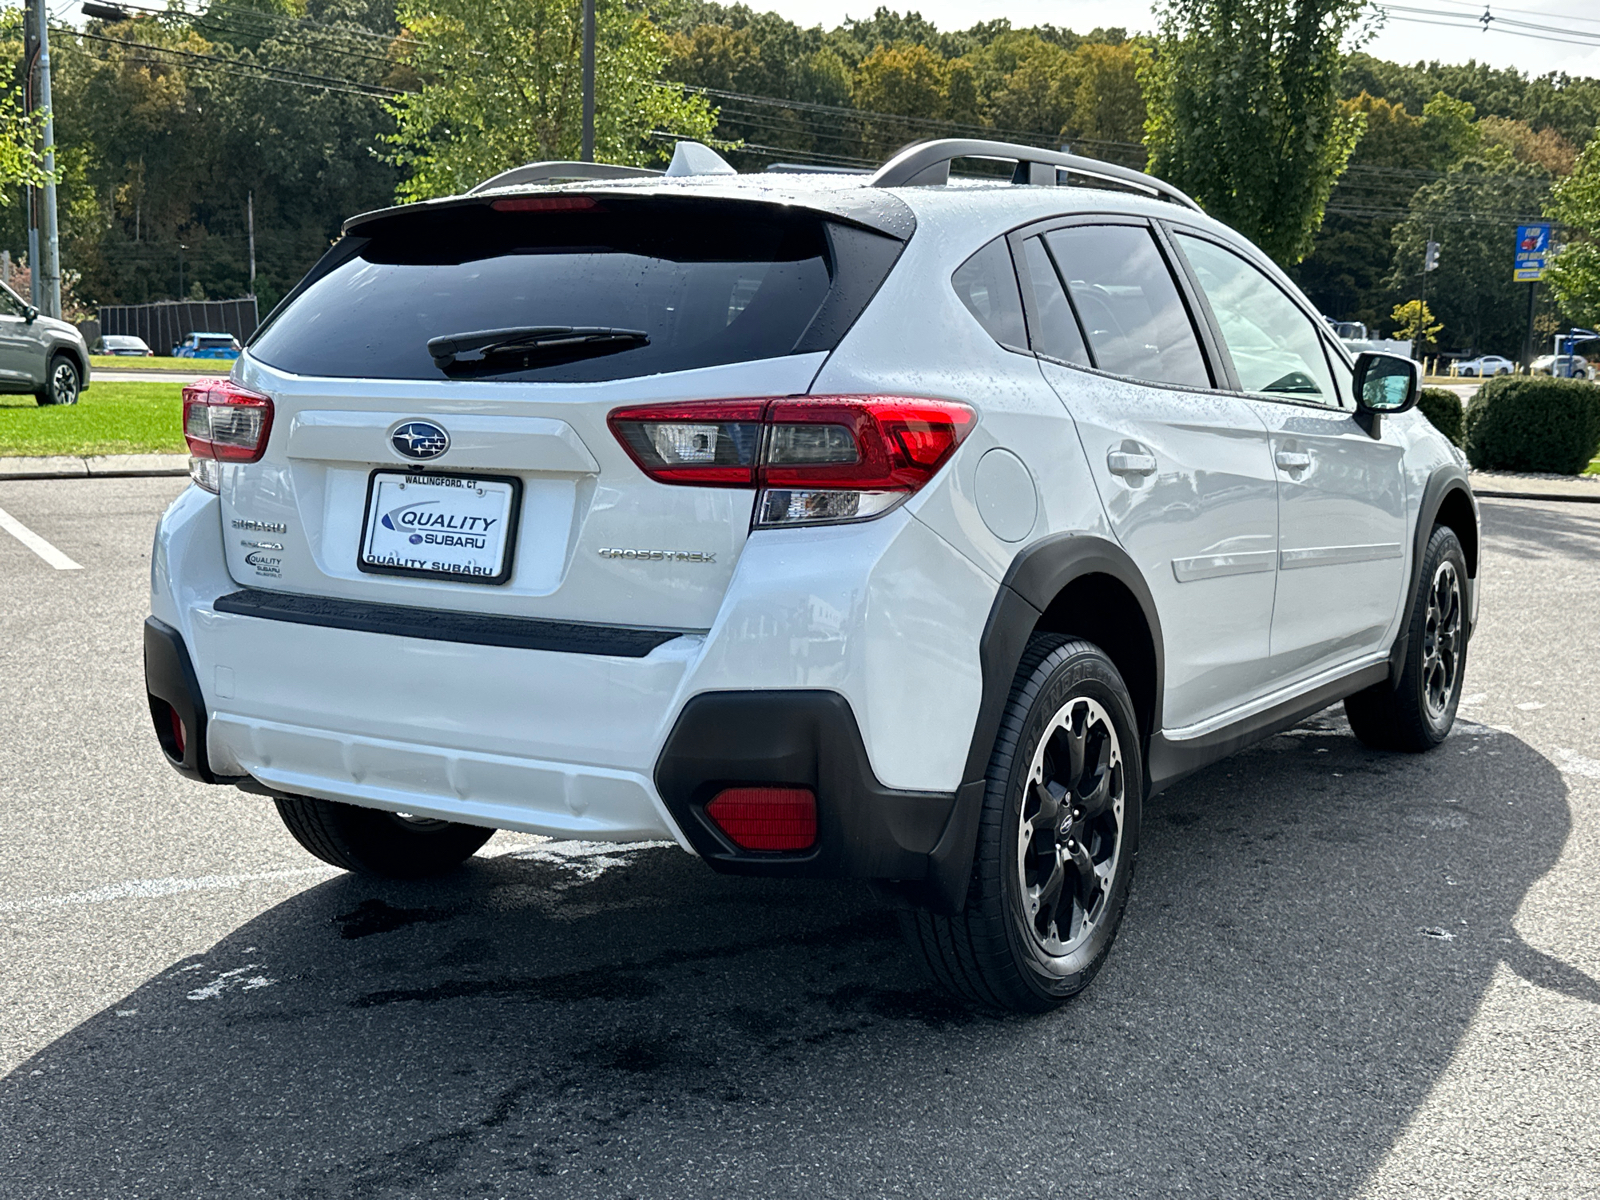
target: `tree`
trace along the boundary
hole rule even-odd
[[[1556,185],[1544,215],[1565,225],[1566,244],[1559,250],[1545,276],[1564,309],[1580,324],[1593,329],[1600,320],[1600,130],[1577,158],[1572,174]]]
[[[1549,177],[1540,168],[1517,162],[1506,149],[1493,147],[1456,165],[1444,177],[1417,189],[1406,217],[1395,229],[1393,267],[1389,282],[1402,296],[1418,293],[1425,243],[1430,238],[1440,244],[1438,268],[1428,275],[1428,294],[1451,346],[1518,356],[1526,328],[1526,295],[1513,278],[1514,233],[1518,224],[1536,219],[1548,195]]]
[[[1329,195],[1362,131],[1361,116],[1340,106],[1342,46],[1364,8],[1363,0],[1164,0],[1154,56],[1143,75],[1149,114],[1145,127],[1150,170],[1187,191],[1213,215],[1243,232],[1285,267],[1299,262],[1310,250]]]
[[[1443,329],[1442,324],[1435,323],[1432,311],[1422,300],[1418,299],[1395,306],[1390,316],[1395,325],[1395,337],[1412,342],[1420,349],[1429,348],[1437,334]]]
[[[419,79],[420,87],[389,102],[398,128],[389,140],[392,160],[410,173],[398,190],[404,201],[460,192],[503,170],[536,159],[577,159],[581,141],[581,3],[577,0],[402,0],[396,12],[406,31],[400,55]],[[710,137],[716,117],[705,99],[659,82],[669,51],[666,37],[624,0],[597,0],[595,156],[598,161],[639,165],[664,158],[663,143],[651,137],[658,132],[700,139]]]

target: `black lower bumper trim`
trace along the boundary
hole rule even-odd
[[[665,804],[695,849],[717,870],[738,874],[918,881],[928,878],[930,862],[952,817],[956,797],[949,793],[903,791],[882,786],[872,769],[852,710],[846,698],[829,690],[713,692],[693,697],[685,706],[657,761],[654,777]],[[778,784],[812,789],[817,799],[818,844],[802,853],[751,852],[734,846],[705,814],[705,806],[723,787]]]
[[[655,648],[682,635],[682,631],[586,624],[452,612],[247,589],[219,597],[213,606],[217,612],[276,621],[418,639],[533,650],[637,658],[646,656]]]
[[[144,625],[144,659],[148,701],[157,739],[169,762],[183,775],[207,783],[218,782],[207,760],[205,745],[206,739],[207,711],[193,665],[180,632],[151,616]],[[174,714],[182,724],[182,740],[171,724]]]

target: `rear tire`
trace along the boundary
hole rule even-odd
[[[293,796],[276,798],[278,812],[288,830],[307,852],[340,869],[390,879],[415,879],[443,875],[457,868],[490,838],[495,830],[445,821],[405,817],[393,813],[307,797]]]
[[[1345,699],[1345,711],[1357,738],[1375,749],[1419,753],[1442,744],[1452,728],[1461,695],[1468,645],[1466,606],[1468,575],[1463,550],[1455,532],[1447,526],[1436,526],[1424,550],[1420,586],[1407,623],[1409,634],[1402,671],[1397,687],[1385,681]]]
[[[988,1007],[1027,1012],[1049,1011],[1088,986],[1106,960],[1128,899],[1137,847],[1143,786],[1141,748],[1132,700],[1113,662],[1094,644],[1057,635],[1034,635],[1021,661],[991,758],[970,887],[964,911],[954,917],[918,910],[903,915],[903,928],[910,945],[939,984],[963,1000]]]

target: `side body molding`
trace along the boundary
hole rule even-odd
[[[926,900],[948,911],[961,911],[969,885],[988,768],[1003,713],[1027,642],[1056,599],[1076,580],[1093,575],[1111,576],[1135,596],[1153,643],[1155,665],[1154,702],[1145,718],[1150,727],[1142,731],[1147,737],[1160,727],[1164,664],[1161,629],[1152,596],[1134,562],[1118,544],[1096,535],[1068,533],[1044,538],[1022,551],[1013,561],[996,596],[979,645],[983,692],[961,784],[950,820],[929,857]]]

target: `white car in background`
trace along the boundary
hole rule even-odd
[[[1459,361],[1456,365],[1458,375],[1464,377],[1490,377],[1513,373],[1517,365],[1511,360],[1497,355],[1484,355],[1476,358]]]
[[[1547,355],[1534,359],[1530,366],[1530,373],[1573,378],[1592,379],[1596,378],[1596,369],[1589,361],[1580,355],[1569,354],[1567,355]]]
[[[1356,735],[1374,747],[1426,751],[1450,733],[1478,602],[1479,523],[1462,456],[1419,412],[1417,364],[1378,354],[1350,357],[1305,297],[1261,251],[1161,180],[1093,160],[1003,143],[938,140],[907,148],[871,176],[736,174],[704,147],[680,146],[667,175],[581,164],[532,164],[461,196],[358,216],[222,378],[184,390],[194,480],[156,530],[145,657],[150,712],[164,754],[186,776],[268,797],[307,851],[344,869],[405,878],[454,870],[499,828],[596,841],[671,840],[729,874],[868,879],[903,906],[909,942],[947,988],[976,1004],[1039,1012],[1084,989],[1105,962],[1130,892],[1144,800],[1181,777],[1342,700]],[[962,158],[1014,163],[1012,181],[949,178]]]

